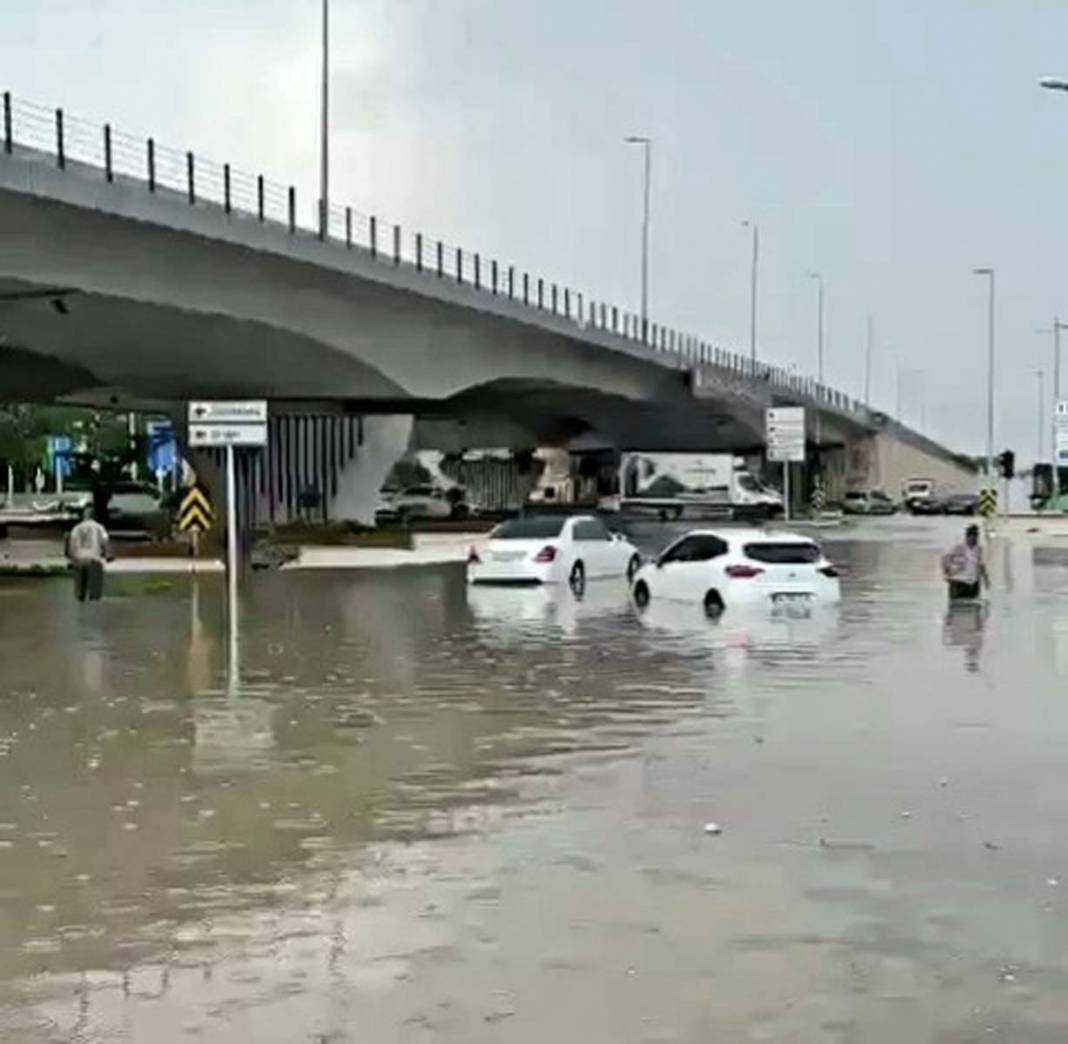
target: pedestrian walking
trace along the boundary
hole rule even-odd
[[[957,544],[942,557],[942,571],[947,584],[950,601],[979,598],[983,586],[989,588],[990,582],[979,540],[980,532],[978,525],[972,524],[966,528],[963,542]]]
[[[78,601],[99,600],[103,591],[104,565],[109,556],[109,538],[106,529],[94,519],[92,509],[86,507],[82,520],[69,532],[66,543],[66,555],[72,570],[75,594]]]

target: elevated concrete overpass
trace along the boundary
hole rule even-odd
[[[332,208],[326,229],[302,225],[295,190],[101,127],[5,97],[0,184],[0,386],[10,398],[180,411],[188,398],[264,397],[281,416],[414,416],[416,445],[448,451],[483,446],[523,448],[593,436],[621,449],[734,450],[762,445],[763,408],[772,403],[806,405],[814,417],[815,448],[851,446],[886,429],[865,406],[832,389],[744,358],[654,322],[644,331],[635,316],[518,269],[344,208]],[[955,457],[932,442],[922,449],[952,467]]]

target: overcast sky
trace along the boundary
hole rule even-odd
[[[641,166],[639,151],[621,144],[627,133],[654,137],[650,311],[653,317],[745,351],[748,341],[749,217],[761,228],[760,351],[766,360],[816,371],[816,286],[806,273],[823,273],[827,300],[827,381],[857,396],[863,391],[865,314],[875,316],[874,400],[892,410],[901,369],[905,419],[957,448],[980,453],[985,447],[986,285],[970,269],[992,264],[998,276],[997,449],[1010,444],[1028,461],[1037,447],[1037,368],[1052,369],[1052,337],[1035,332],[1068,308],[1064,259],[1068,241],[1068,95],[1039,90],[1039,76],[1068,73],[1068,4],[1061,0],[409,0],[333,0],[333,198],[500,258],[637,311],[639,293]],[[311,199],[317,180],[319,0],[6,0],[0,44],[3,85],[18,96],[142,134],[296,185]]]

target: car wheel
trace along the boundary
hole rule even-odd
[[[650,599],[650,593],[647,585],[644,580],[639,580],[633,589],[633,597],[636,605],[639,609],[643,609],[648,606]]]
[[[723,612],[725,608],[723,601],[718,591],[713,589],[706,593],[703,603],[704,609],[706,616],[712,619],[718,618]]]
[[[641,564],[641,560],[639,555],[635,554],[630,559],[627,566],[626,575],[628,582],[632,581]]]
[[[576,561],[573,566],[569,578],[569,585],[573,593],[577,596],[581,596],[585,592],[586,581],[584,565],[581,561]]]

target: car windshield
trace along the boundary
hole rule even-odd
[[[491,533],[491,539],[498,540],[526,540],[551,539],[559,536],[563,526],[564,518],[546,516],[533,516],[535,517],[519,518],[503,523]]]
[[[886,493],[881,491],[874,491],[870,493],[870,497],[875,500],[884,501],[888,501],[890,499]]]
[[[763,542],[745,544],[744,551],[747,557],[753,560],[768,564],[809,564],[818,561],[821,555],[818,546],[809,542],[784,542]]]
[[[862,492],[848,492],[846,495],[846,500],[861,500],[865,499],[865,494]]]

